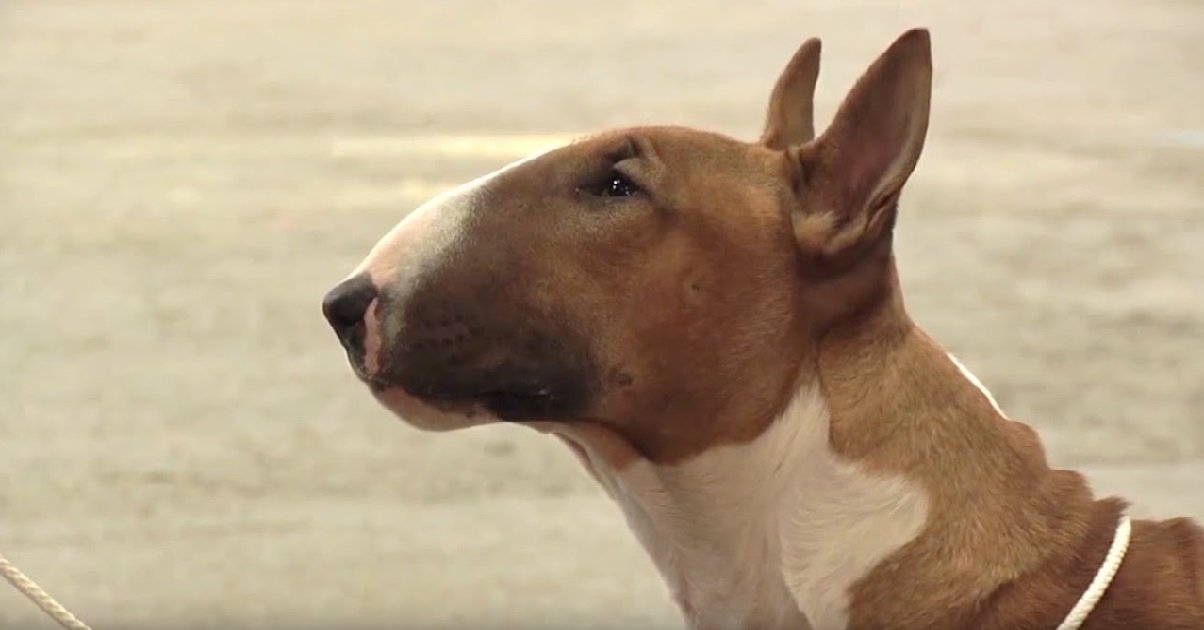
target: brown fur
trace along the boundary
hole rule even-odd
[[[616,380],[588,415],[620,429],[646,457],[659,462],[678,461],[722,443],[747,441],[762,432],[789,393],[799,361],[793,350],[803,343],[800,327],[793,324],[797,306],[771,288],[795,281],[795,253],[788,236],[788,218],[780,212],[781,200],[770,176],[748,168],[749,163],[771,170],[777,155],[674,128],[630,132],[646,144],[646,163],[636,167],[641,183],[653,191],[658,209],[655,225],[635,230],[642,235],[639,245],[607,251],[610,256],[594,263],[616,271],[613,276],[592,278],[592,283],[614,283],[600,291],[598,303],[581,303],[578,318],[591,320],[591,328],[606,341],[603,362]],[[743,376],[753,371],[772,375],[752,383]],[[713,420],[730,418],[741,420],[712,425]],[[709,254],[716,251],[726,252],[720,260]],[[613,295],[627,296],[616,305]]]
[[[813,97],[820,66],[821,42],[815,38],[810,38],[803,43],[783,71],[772,90],[766,116],[766,125],[758,144],[776,150],[783,150],[810,142],[815,136],[813,117]]]

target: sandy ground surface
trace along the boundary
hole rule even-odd
[[[1204,5],[1196,0],[943,1],[557,2],[550,0],[416,2],[7,0],[0,10],[0,549],[97,627],[650,627],[676,624],[662,587],[618,516],[559,445],[514,427],[485,428],[450,437],[420,434],[379,411],[352,378],[317,309],[321,293],[349,270],[384,231],[428,195],[573,133],[619,124],[672,121],[753,137],[771,81],[802,38],[819,34],[826,42],[818,108],[824,122],[857,73],[903,28],[921,23],[933,28],[937,66],[932,134],[905,201],[898,250],[913,314],[988,383],[1010,414],[1039,428],[1056,463],[1086,469],[1101,491],[1130,494],[1140,514],[1204,516],[1204,58]],[[49,628],[30,605],[0,583],[0,627]]]

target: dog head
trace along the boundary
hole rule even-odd
[[[918,159],[927,127],[931,74],[930,46],[926,30],[908,31],[873,64],[849,94],[826,133],[813,138],[812,96],[819,65],[819,41],[808,40],[787,66],[771,94],[764,134],[752,143],[680,127],[645,127],[607,131],[532,157],[437,197],[412,212],[376,245],[356,271],[327,295],[323,306],[358,375],[384,405],[415,426],[442,431],[490,421],[551,422],[592,421],[614,430],[647,456],[662,461],[686,457],[718,444],[743,441],[758,435],[788,401],[824,328],[873,302],[890,272],[890,237],[900,190]]]

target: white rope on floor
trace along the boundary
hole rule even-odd
[[[68,630],[91,630],[89,626],[82,622],[23,573],[4,556],[0,553],[0,572],[15,588],[29,599],[57,623]]]

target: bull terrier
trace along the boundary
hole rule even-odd
[[[802,45],[772,89],[763,135],[752,143],[682,127],[640,127],[603,132],[505,167],[421,205],[382,239],[353,273],[329,293],[322,305],[357,374],[384,407],[421,429],[444,431],[490,422],[521,423],[561,438],[617,504],[669,587],[690,628],[1204,628],[1204,532],[1189,519],[1129,522],[1120,498],[1096,498],[1080,473],[1051,469],[1035,431],[1007,417],[974,377],[915,324],[905,309],[891,244],[900,195],[921,154],[928,126],[932,68],[929,33],[918,28],[902,35],[863,73],[822,135],[814,136],[812,101],[821,44],[812,38]]]

